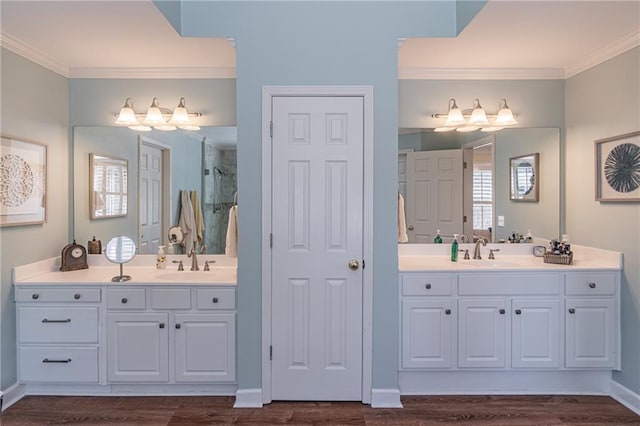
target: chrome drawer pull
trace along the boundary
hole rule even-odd
[[[588,284],[590,286],[588,287],[592,289],[596,288],[596,283],[594,282],[592,282]]]
[[[71,358],[70,358],[63,360],[57,360],[53,359],[51,360],[47,358],[44,358],[42,362],[45,363],[69,363],[72,361]]]
[[[71,321],[71,319],[70,318],[62,320],[50,320],[46,318],[45,317],[42,321],[42,323],[70,323]]]

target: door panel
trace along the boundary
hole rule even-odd
[[[140,144],[139,181],[139,254],[155,254],[162,240],[163,231],[162,226],[162,214],[163,198],[162,183],[163,179],[162,160],[163,153],[161,149],[147,144]]]
[[[363,170],[363,97],[273,97],[272,192],[273,217],[272,290],[272,398],[290,400],[362,400],[362,269],[352,270],[347,265],[353,259],[362,262]]]

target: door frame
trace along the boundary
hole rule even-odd
[[[136,240],[139,248],[140,244],[140,214],[139,212],[140,198],[139,190],[140,186],[140,156],[143,145],[147,145],[152,146],[162,151],[162,189],[163,197],[161,210],[162,216],[161,245],[166,245],[165,237],[171,225],[171,207],[172,203],[171,182],[171,147],[144,135],[139,135],[138,139],[137,168],[137,183],[138,187],[137,196],[137,236]]]
[[[271,187],[272,181],[272,141],[270,127],[272,116],[272,98],[280,96],[355,97],[363,97],[363,137],[363,258],[370,265],[368,269],[363,268],[362,313],[362,403],[371,403],[372,385],[372,351],[373,279],[372,267],[373,261],[373,155],[374,141],[373,86],[263,86],[262,95],[262,228],[263,232],[262,245],[262,386],[262,403],[272,402],[272,376],[270,356],[272,325],[272,287],[271,276],[272,254],[270,245],[272,197]]]

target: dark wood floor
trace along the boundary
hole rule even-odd
[[[234,398],[228,397],[26,397],[6,410],[0,417],[0,422],[3,426],[56,424],[111,425],[186,425],[209,424],[254,424],[258,425],[285,424],[308,425],[431,425],[451,424],[466,425],[640,425],[640,418],[610,397],[578,396],[422,396],[418,397],[402,397],[404,409],[373,409],[360,403],[302,402],[275,402],[260,409],[232,409]]]

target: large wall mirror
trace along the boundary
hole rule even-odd
[[[127,235],[135,241],[140,254],[154,254],[159,245],[169,245],[168,236],[169,228],[180,223],[184,191],[188,194],[191,201],[195,192],[203,215],[202,241],[197,245],[203,253],[220,254],[225,252],[226,234],[230,208],[235,204],[237,192],[237,132],[235,127],[204,127],[197,132],[177,131],[168,132],[154,131],[142,133],[119,127],[74,127],[73,236],[80,244],[95,238],[106,242],[118,235]],[[127,215],[111,215],[98,220],[94,210],[94,182],[91,175],[95,159],[118,160],[127,166],[128,198]],[[182,252],[182,247],[176,247],[176,252]]]
[[[558,128],[511,128],[492,133],[473,132],[469,133],[451,132],[438,133],[430,129],[399,129],[398,191],[404,198],[407,229],[409,243],[432,243],[439,228],[444,242],[450,242],[454,233],[463,235],[470,240],[481,236],[495,242],[508,239],[512,233],[526,234],[530,230],[534,237],[545,239],[557,238],[560,230],[560,133]],[[537,202],[524,203],[511,199],[511,159],[527,156],[536,152],[535,161]]]

